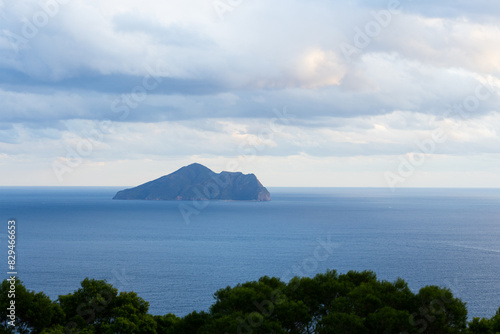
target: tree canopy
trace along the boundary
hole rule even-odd
[[[376,274],[370,271],[357,272],[353,271],[343,274],[331,270],[313,277],[295,277],[288,282],[284,282],[277,278],[264,276],[258,280],[220,289],[214,293],[214,302],[208,311],[195,311],[181,318],[173,314],[153,315],[148,313],[150,304],[133,292],[120,292],[104,280],[84,279],[78,289],[53,301],[42,292],[27,291],[20,280],[16,281],[16,328],[8,325],[7,310],[9,299],[7,295],[10,283],[6,280],[2,282],[0,297],[0,333],[36,333],[49,334],[72,333],[90,334],[111,333],[165,334],[290,333],[312,334],[335,333],[369,334],[404,333],[426,333],[439,334],[443,333],[492,334],[500,333],[500,308],[492,318],[474,318],[468,322],[466,305],[447,288],[434,286],[425,286],[414,294],[402,278],[392,282],[377,279]]]

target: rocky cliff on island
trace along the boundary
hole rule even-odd
[[[184,167],[172,173],[133,188],[123,190],[118,192],[113,199],[122,200],[239,200],[270,201],[270,194],[266,188],[262,185],[254,174],[244,174],[240,172],[226,172],[216,173],[201,164],[195,163]]]

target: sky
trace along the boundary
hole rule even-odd
[[[94,0],[0,0],[0,186],[134,186],[165,175],[193,162],[202,163],[216,172],[224,170],[254,173],[265,186],[330,187],[386,187],[392,190],[402,187],[500,187],[500,3],[496,1],[362,0],[331,1],[321,0],[174,0],[166,1]]]

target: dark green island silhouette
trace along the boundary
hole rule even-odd
[[[201,164],[195,163],[184,167],[172,173],[133,188],[123,190],[118,192],[113,199],[122,200],[236,200],[259,201],[269,201],[271,198],[269,191],[263,186],[254,174],[244,174],[240,172],[230,172],[224,171],[220,173],[216,173]]]

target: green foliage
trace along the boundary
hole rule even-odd
[[[59,302],[66,315],[66,321],[67,327],[82,329],[89,327],[94,327],[99,334],[102,323],[103,324],[111,322],[111,311],[116,300],[118,290],[104,280],[98,280],[86,278],[81,282],[81,288],[74,292],[67,295],[63,295],[59,296]]]
[[[172,330],[172,329],[181,319],[178,317],[170,313],[162,316],[159,315],[153,316],[153,318],[157,325],[157,333],[160,334],[165,334]]]
[[[481,318],[474,318],[468,325],[468,332],[466,333],[473,334],[496,334],[500,333],[500,307],[495,315],[491,319]]]
[[[428,286],[421,289],[416,297],[416,304],[418,312],[413,313],[413,318],[419,317],[418,323],[421,325],[418,326],[422,333],[431,333],[435,334],[448,333],[460,333],[466,328],[467,312],[465,304],[460,300],[453,297],[452,292],[448,289],[435,286]]]
[[[491,319],[475,318],[467,324],[467,312],[465,303],[454,297],[449,289],[427,285],[416,294],[411,291],[404,280],[398,279],[394,282],[380,281],[372,271],[357,272],[353,271],[340,275],[334,270],[313,277],[295,277],[287,283],[277,278],[263,277],[258,280],[220,289],[214,295],[215,301],[208,312],[193,312],[181,318],[169,313],[163,316],[148,314],[149,304],[134,292],[120,292],[105,280],[84,279],[79,289],[67,295],[59,296],[58,302],[52,302],[45,294],[28,291],[20,281],[16,281],[16,303],[17,327],[13,329],[7,326],[7,316],[9,282],[5,280],[0,287],[0,312],[1,320],[0,333],[83,334],[116,334],[120,333],[149,334],[225,334],[229,333],[276,334],[286,333],[293,334],[331,333],[372,334],[404,333],[409,334],[423,333],[444,334],[462,333],[473,334],[500,334],[500,308]]]
[[[0,319],[2,319],[2,327],[7,334],[12,327],[7,324],[9,320],[7,316],[9,311],[7,309],[10,305],[10,300],[15,300],[15,308],[16,322],[15,330],[20,333],[40,333],[46,328],[61,321],[64,317],[64,313],[58,304],[51,301],[49,297],[42,292],[35,293],[34,291],[27,290],[20,280],[15,280],[15,298],[9,298],[9,293],[11,284],[9,280],[4,280],[0,287]]]
[[[369,333],[409,333],[415,331],[412,327],[409,322],[410,315],[407,310],[397,310],[388,306],[386,306],[375,312],[368,315],[365,321],[365,325]]]
[[[77,332],[88,330],[98,334],[126,333],[153,334],[157,333],[157,324],[155,319],[152,315],[148,314],[149,303],[140,297],[134,292],[120,292],[118,295],[118,290],[104,280],[97,280],[86,278],[81,284],[81,288],[74,292],[67,295],[59,296],[59,302],[66,315],[66,328],[70,328]]]
[[[475,317],[468,325],[468,332],[471,334],[495,334],[492,329],[492,320],[491,320],[484,318],[479,318]]]
[[[210,316],[208,313],[202,312],[199,313],[195,311],[187,315],[183,318],[176,322],[174,324],[166,333],[179,334],[183,334],[198,333],[202,327],[206,325],[210,320]]]
[[[368,333],[367,329],[364,325],[364,319],[359,316],[355,314],[352,314],[337,312],[326,315],[319,324],[317,329],[317,333],[322,334],[334,334],[338,333],[353,334],[361,334]]]
[[[491,328],[494,333],[500,333],[500,308],[499,308],[496,313],[496,314],[491,320]]]

